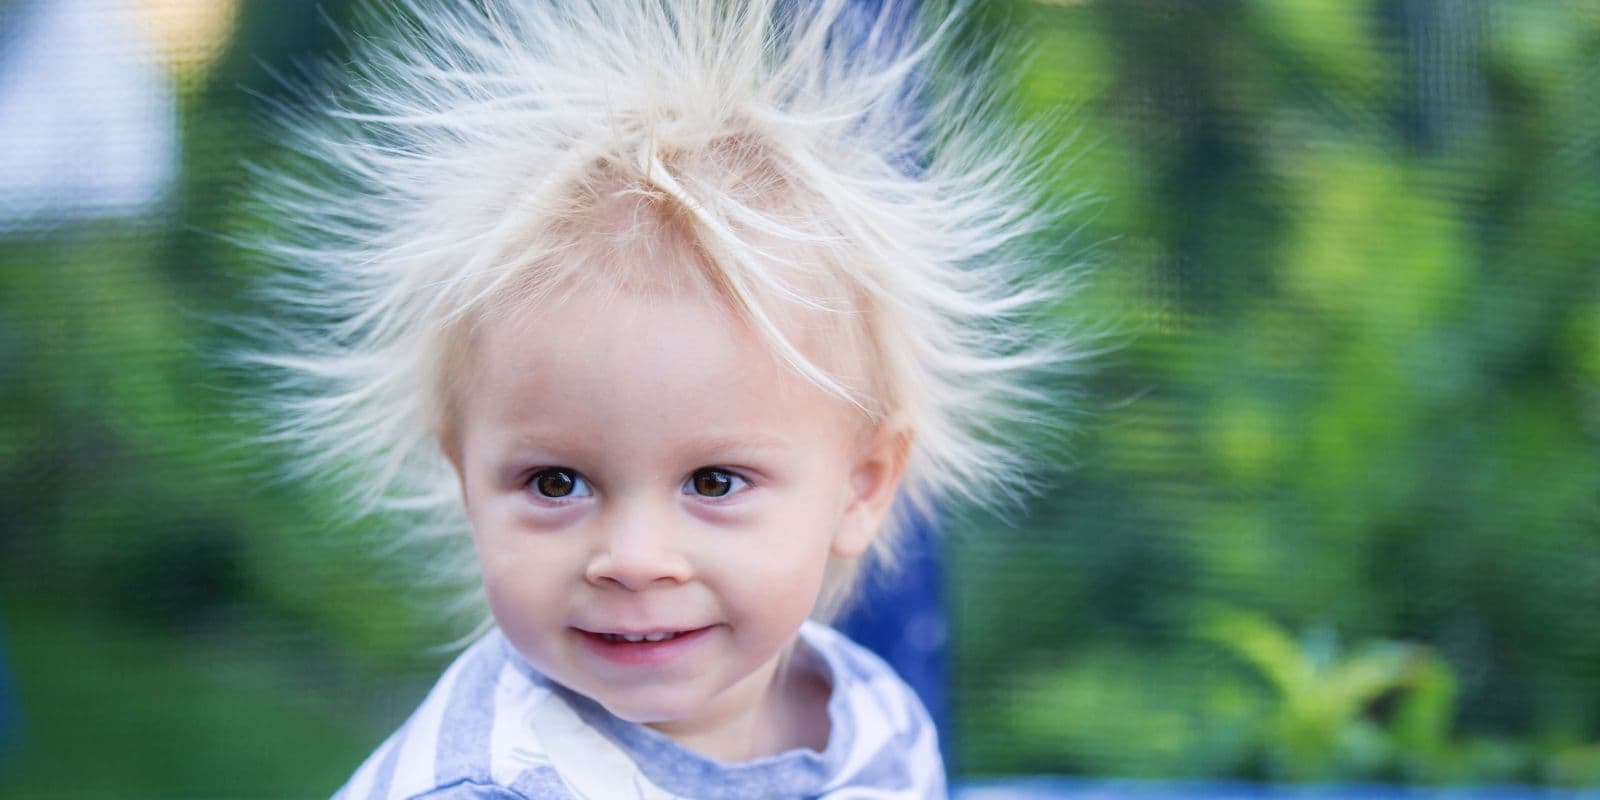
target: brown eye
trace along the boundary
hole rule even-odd
[[[694,494],[707,497],[722,497],[727,495],[745,482],[740,477],[724,470],[707,468],[698,470],[690,477],[689,487]]]
[[[533,475],[529,483],[536,493],[545,498],[558,499],[574,496],[585,496],[590,493],[583,480],[572,471],[564,468],[543,469]]]

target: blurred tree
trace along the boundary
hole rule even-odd
[[[1083,671],[1086,657],[1122,666],[1193,657],[1184,643],[1196,604],[1224,601],[1303,628],[1426,643],[1454,670],[1464,731],[1583,742],[1600,738],[1600,437],[1591,367],[1599,340],[1589,333],[1600,280],[1594,255],[1600,228],[1600,104],[1595,103],[1600,14],[1572,3],[1295,3],[1267,0],[1203,3],[1139,0],[1119,3],[1013,4],[1030,19],[1053,82],[1038,78],[1028,89],[1044,113],[1078,92],[1094,147],[1061,183],[1090,182],[1109,196],[1090,233],[1106,236],[1105,268],[1087,302],[1109,317],[1137,308],[1128,347],[1106,359],[1089,396],[1102,398],[1074,465],[1023,530],[990,529],[961,538],[957,567],[967,764],[973,767],[1086,770],[1123,734],[1106,727],[1107,698],[1075,695],[1086,707],[1050,705],[1055,723],[1027,729],[1063,744],[1020,759],[1000,755],[1020,722],[1009,714],[1061,680],[1117,683],[1117,669]],[[1195,713],[1203,687],[1146,669],[1149,684],[1118,693],[1129,706]],[[1222,753],[1212,760],[1152,757],[1162,774],[1240,774],[1249,764]],[[1198,755],[1211,726],[1191,721],[1180,739]],[[1500,776],[1553,781],[1552,773],[1507,766]],[[1240,680],[1205,670],[1201,685]],[[1324,776],[1364,775],[1354,762]],[[1420,767],[1406,778],[1447,779]]]

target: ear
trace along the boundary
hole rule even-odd
[[[864,434],[849,476],[849,496],[832,544],[832,554],[840,558],[851,559],[861,556],[874,540],[892,507],[896,493],[908,461],[914,435],[910,429],[885,422]]]
[[[466,482],[461,450],[460,433],[451,427],[439,427],[435,432],[435,440],[441,451],[449,463],[456,478],[459,496],[464,511],[467,510],[467,501]]]

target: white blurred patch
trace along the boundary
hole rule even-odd
[[[77,219],[150,214],[168,193],[176,171],[178,151],[176,97],[170,76],[127,3],[116,0],[15,0],[0,15],[0,230],[43,227]]]

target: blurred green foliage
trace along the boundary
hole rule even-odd
[[[1020,529],[978,519],[960,525],[955,546],[963,764],[968,769],[1341,780],[1599,782],[1593,746],[1600,729],[1600,322],[1600,7],[1565,2],[1133,2],[1009,4],[1042,52],[1024,90],[1036,115],[1072,106],[1087,145],[1061,183],[1093,186],[1105,195],[1086,226],[1102,268],[1084,301],[1125,340],[1091,379],[1071,464]],[[1355,648],[1318,656],[1282,631],[1336,631]],[[1221,604],[1258,615],[1218,626],[1195,611]]]
[[[1272,779],[1600,784],[1600,242],[1600,5],[1559,0],[1308,2],[1287,0],[1048,2],[990,2],[988,32],[1010,29],[1035,48],[1021,85],[1027,113],[1077,131],[1052,182],[1103,198],[1069,220],[1101,269],[1069,312],[1109,328],[1113,346],[1062,411],[1079,430],[1062,471],[1019,525],[968,516],[951,524],[952,611],[956,627],[959,771]],[[407,573],[373,557],[384,532],[338,530],[335,490],[272,480],[227,392],[236,380],[208,358],[234,341],[225,319],[253,307],[246,291],[258,269],[214,234],[237,225],[243,161],[272,151],[243,88],[285,100],[266,72],[341,49],[315,9],[345,20],[348,2],[244,2],[235,45],[207,82],[183,94],[184,167],[170,208],[155,220],[70,224],[0,235],[0,616],[23,709],[19,745],[0,756],[0,796],[325,795],[410,709],[463,629],[422,613],[436,601]]]

